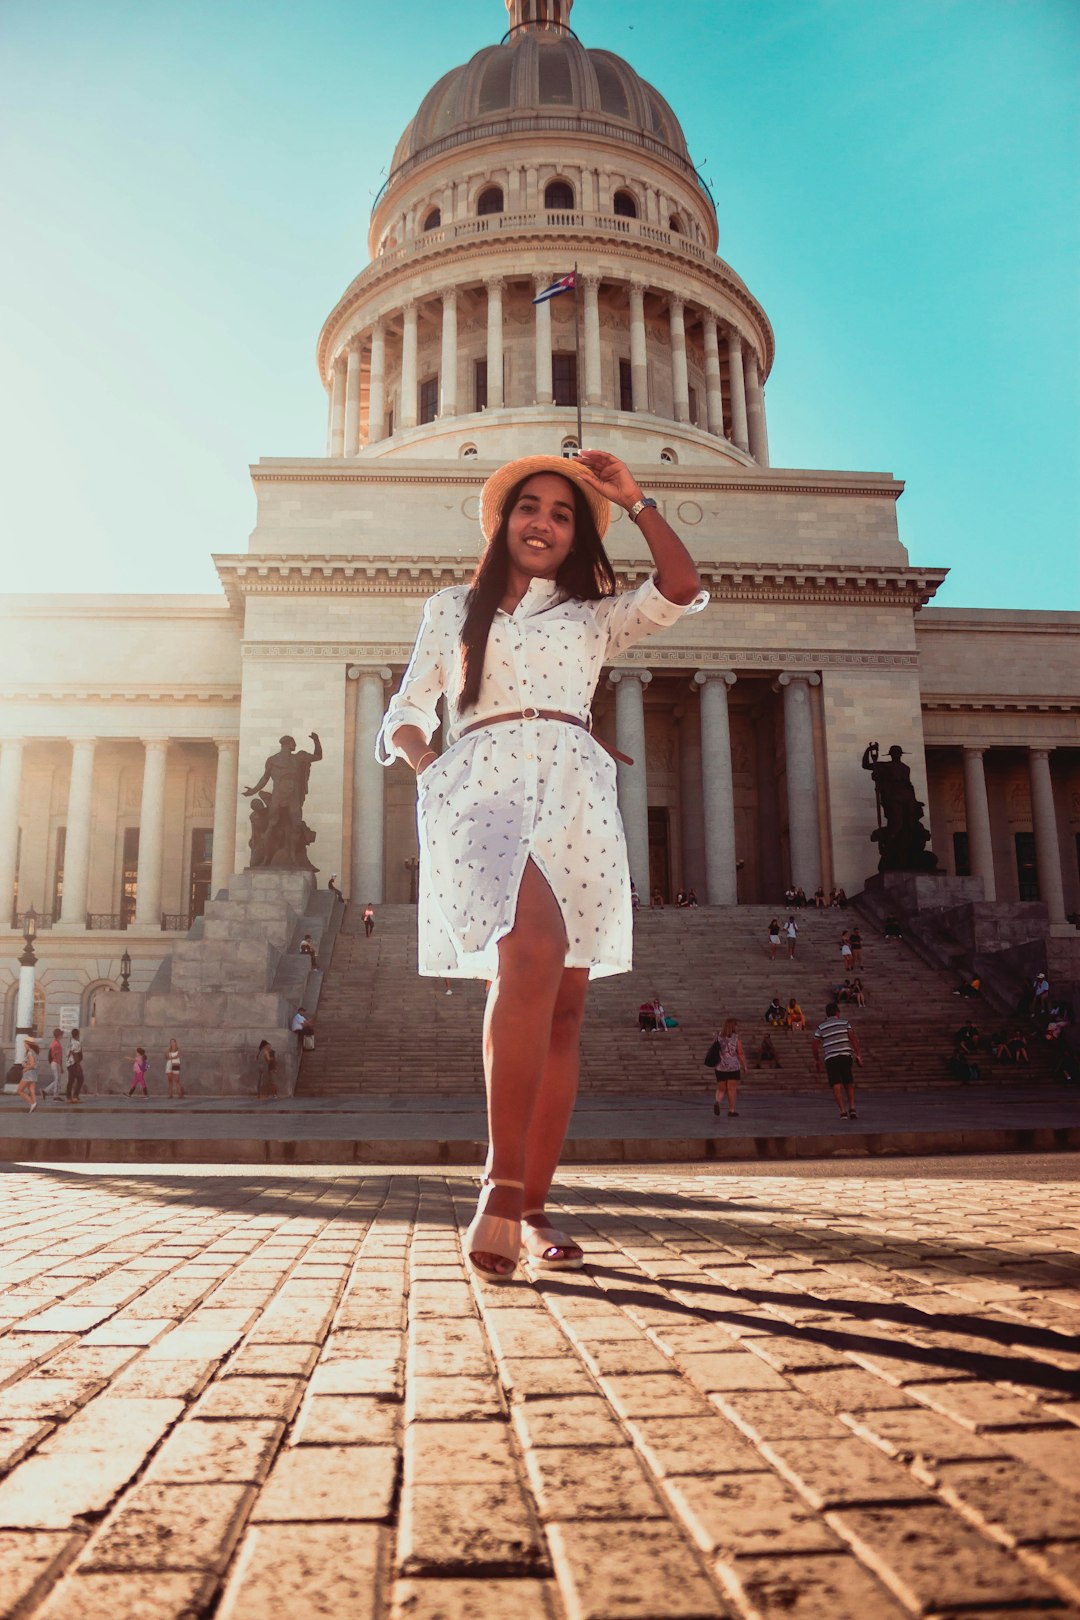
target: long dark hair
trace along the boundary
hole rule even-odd
[[[456,707],[459,713],[466,713],[478,700],[490,627],[508,586],[509,558],[507,540],[510,517],[531,474],[513,485],[504,501],[500,521],[481,558],[466,599],[466,614],[461,636],[462,681]],[[573,479],[565,478],[574,498],[574,544],[555,576],[555,582],[565,597],[588,601],[615,594],[615,574],[600,537],[590,503],[579,485]]]

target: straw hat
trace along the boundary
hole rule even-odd
[[[511,489],[523,479],[542,473],[556,474],[577,485],[583,492],[590,506],[599,536],[603,539],[611,520],[611,508],[609,500],[587,484],[574,460],[554,455],[532,455],[509,462],[489,477],[483,487],[480,499],[480,523],[485,540],[490,541],[501,521],[505,501]]]

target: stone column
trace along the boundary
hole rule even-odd
[[[345,409],[346,403],[346,372],[344,362],[338,359],[333,363],[331,389],[331,409],[329,455],[334,458],[340,458],[344,453]]]
[[[599,406],[603,403],[602,388],[601,351],[598,292],[600,277],[595,274],[587,274],[582,277],[584,288],[584,404],[591,406]]]
[[[15,888],[17,869],[21,781],[24,745],[21,740],[7,739],[0,746],[0,928],[7,928],[15,909]]]
[[[627,842],[629,870],[644,903],[650,894],[647,767],[643,693],[653,676],[648,671],[616,670],[609,676],[616,693],[616,746],[634,760],[633,767],[617,762],[619,806]]]
[[[399,425],[402,430],[417,426],[418,407],[417,356],[418,322],[417,307],[415,301],[410,301],[403,307],[403,321],[399,413]]]
[[[1038,880],[1041,900],[1048,906],[1050,924],[1065,922],[1065,907],[1059,843],[1048,749],[1030,749],[1029,766]]]
[[[442,314],[440,380],[440,417],[456,417],[457,411],[458,332],[457,317],[457,288],[450,287],[442,291]]]
[[[160,928],[161,912],[165,795],[168,741],[144,740],[144,769],[140,813],[136,903],[134,922],[137,927]]]
[[[535,403],[539,405],[550,405],[554,403],[553,388],[550,301],[545,301],[534,306],[535,348],[535,372],[536,376]],[[534,292],[537,296],[550,284],[551,276],[535,276],[534,281]]]
[[[354,667],[348,673],[356,682],[355,734],[353,793],[351,899],[360,907],[369,900],[379,904],[383,898],[384,848],[384,797],[385,769],[375,758],[375,742],[384,714],[384,684],[391,679],[390,669]]]
[[[782,673],[778,679],[783,692],[789,838],[792,885],[803,888],[810,897],[821,883],[820,841],[817,806],[817,778],[810,693],[810,687],[820,685],[819,674],[795,671]]]
[[[368,444],[382,439],[385,435],[385,332],[382,319],[376,321],[372,330],[369,384],[368,433]]]
[[[487,300],[487,407],[492,410],[501,409],[504,403],[503,390],[503,282],[501,277],[491,277],[486,280]]]
[[[85,929],[86,921],[90,850],[93,771],[96,739],[80,739],[72,741],[72,758],[67,809],[63,894],[60,926]]]
[[[237,739],[214,739],[218,755],[215,788],[211,871],[211,899],[222,889],[227,888],[234,871],[236,842],[238,767],[239,744]]]
[[[734,444],[745,452],[749,452],[748,424],[746,404],[746,396],[741,335],[734,327],[727,330],[727,343],[731,408],[731,437]]]
[[[770,466],[763,387],[761,382],[757,354],[751,346],[746,357],[748,421],[749,433],[749,452],[762,468]]]
[[[701,897],[707,894],[705,855],[704,815],[702,791],[702,755],[699,705],[687,703],[680,717],[679,732],[680,794],[682,845],[682,885],[684,889],[694,888]]]
[[[630,346],[632,403],[634,412],[647,412],[649,408],[647,349],[644,307],[645,284],[638,281],[631,281],[629,293],[630,317]]]
[[[714,315],[706,314],[703,321],[706,385],[707,428],[710,433],[722,438],[724,434],[721,373],[718,340],[717,321]]]
[[[727,689],[737,680],[732,671],[696,671],[694,681],[700,687],[702,782],[707,896],[709,904],[732,905],[737,904],[737,886],[734,799]]]
[[[689,423],[689,389],[685,334],[684,301],[676,296],[672,296],[669,303],[674,420],[683,423]]]
[[[354,340],[348,348],[345,396],[344,437],[343,455],[347,457],[357,456],[359,449],[360,420],[361,358],[359,342]]]
[[[963,746],[963,757],[966,815],[971,873],[983,880],[984,900],[993,902],[997,900],[991,827],[984,768],[984,748]]]

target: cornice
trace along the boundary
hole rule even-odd
[[[352,483],[461,488],[478,494],[496,464],[479,468],[455,461],[418,467],[415,462],[371,461],[346,464],[336,459],[313,459],[301,461],[265,461],[249,465],[249,472],[254,484]],[[692,471],[668,472],[650,470],[648,478],[649,491],[676,496],[697,493],[768,495],[807,495],[845,498],[884,499],[896,502],[905,488],[904,482],[885,475],[853,475],[848,481],[816,481],[797,471],[782,477],[765,469],[760,476],[713,474],[702,476]]]
[[[177,704],[194,707],[210,704],[239,704],[241,695],[240,685],[187,686],[173,683],[154,688],[140,684],[117,685],[100,683],[42,685],[23,682],[11,685],[6,695],[13,701],[30,702],[60,702],[78,705],[88,703]]]
[[[238,608],[245,597],[333,595],[423,598],[444,587],[469,582],[475,570],[475,559],[417,556],[406,562],[369,556],[342,557],[218,556],[214,559],[228,599]],[[946,576],[946,571],[903,568],[843,568],[775,563],[733,563],[698,560],[698,570],[714,602],[775,602],[899,606],[916,611],[930,600]],[[633,589],[653,571],[651,562],[613,559],[619,589]]]
[[[765,346],[761,378],[766,383],[775,357],[775,337],[766,313],[734,270],[720,257],[699,258],[695,243],[683,246],[628,237],[596,227],[567,228],[526,226],[481,236],[471,235],[427,246],[419,241],[414,252],[385,266],[376,258],[354,279],[325,320],[318,339],[316,357],[320,378],[326,387],[331,361],[330,340],[349,316],[374,293],[400,280],[408,280],[421,269],[434,268],[437,280],[458,262],[472,268],[478,282],[494,272],[488,266],[501,259],[514,261],[513,275],[526,280],[528,272],[521,267],[522,255],[534,250],[548,261],[560,248],[578,253],[584,248],[618,255],[621,279],[632,280],[635,266],[642,272],[649,288],[660,292],[676,290],[654,285],[657,266],[661,264],[726,294],[752,321]],[[371,321],[391,310],[372,311]],[[434,285],[429,296],[438,295]]]
[[[996,712],[1042,714],[1080,714],[1080,697],[1021,695],[974,694],[968,695],[923,693],[921,701],[924,712],[937,713],[988,711]]]
[[[661,646],[653,643],[620,656],[614,667],[647,667],[662,671],[709,669],[733,669],[747,673],[772,673],[787,669],[890,669],[917,670],[919,656],[913,652],[883,652],[851,649],[733,648],[712,649],[666,643]],[[412,653],[412,643],[312,642],[253,641],[244,644],[242,655],[246,661],[307,660],[368,665],[406,665]]]

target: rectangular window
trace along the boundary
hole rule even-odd
[[[59,919],[61,913],[64,882],[64,874],[66,843],[66,827],[60,827],[56,829],[55,842],[52,898],[51,913],[54,919]]]
[[[1017,832],[1014,839],[1019,896],[1020,901],[1036,901],[1040,900],[1036,860],[1035,837],[1034,832]]]
[[[488,366],[486,358],[474,362],[474,411],[480,411],[486,409],[488,404]]]
[[[121,926],[126,928],[134,919],[136,903],[139,845],[139,828],[125,828],[123,843],[121,903]]]
[[[577,407],[578,399],[577,368],[576,354],[555,352],[552,356],[552,368],[554,401],[557,406]]]
[[[691,385],[688,390],[689,400],[689,420],[692,425],[699,425],[699,415],[698,390]]]
[[[419,421],[420,425],[432,422],[436,419],[438,408],[438,400],[439,384],[437,375],[424,380],[420,385],[419,392]]]
[[[628,412],[634,410],[633,399],[632,374],[631,362],[627,359],[619,359],[619,409]]]
[[[953,849],[955,876],[967,876],[971,875],[969,848],[969,836],[967,831],[958,831],[953,833]]]
[[[388,413],[387,422],[387,437],[392,437],[395,429],[394,425],[395,421],[393,407],[391,406]]]
[[[213,848],[213,830],[209,828],[192,829],[190,852],[190,879],[188,915],[191,920],[202,915],[211,890],[211,872]]]

